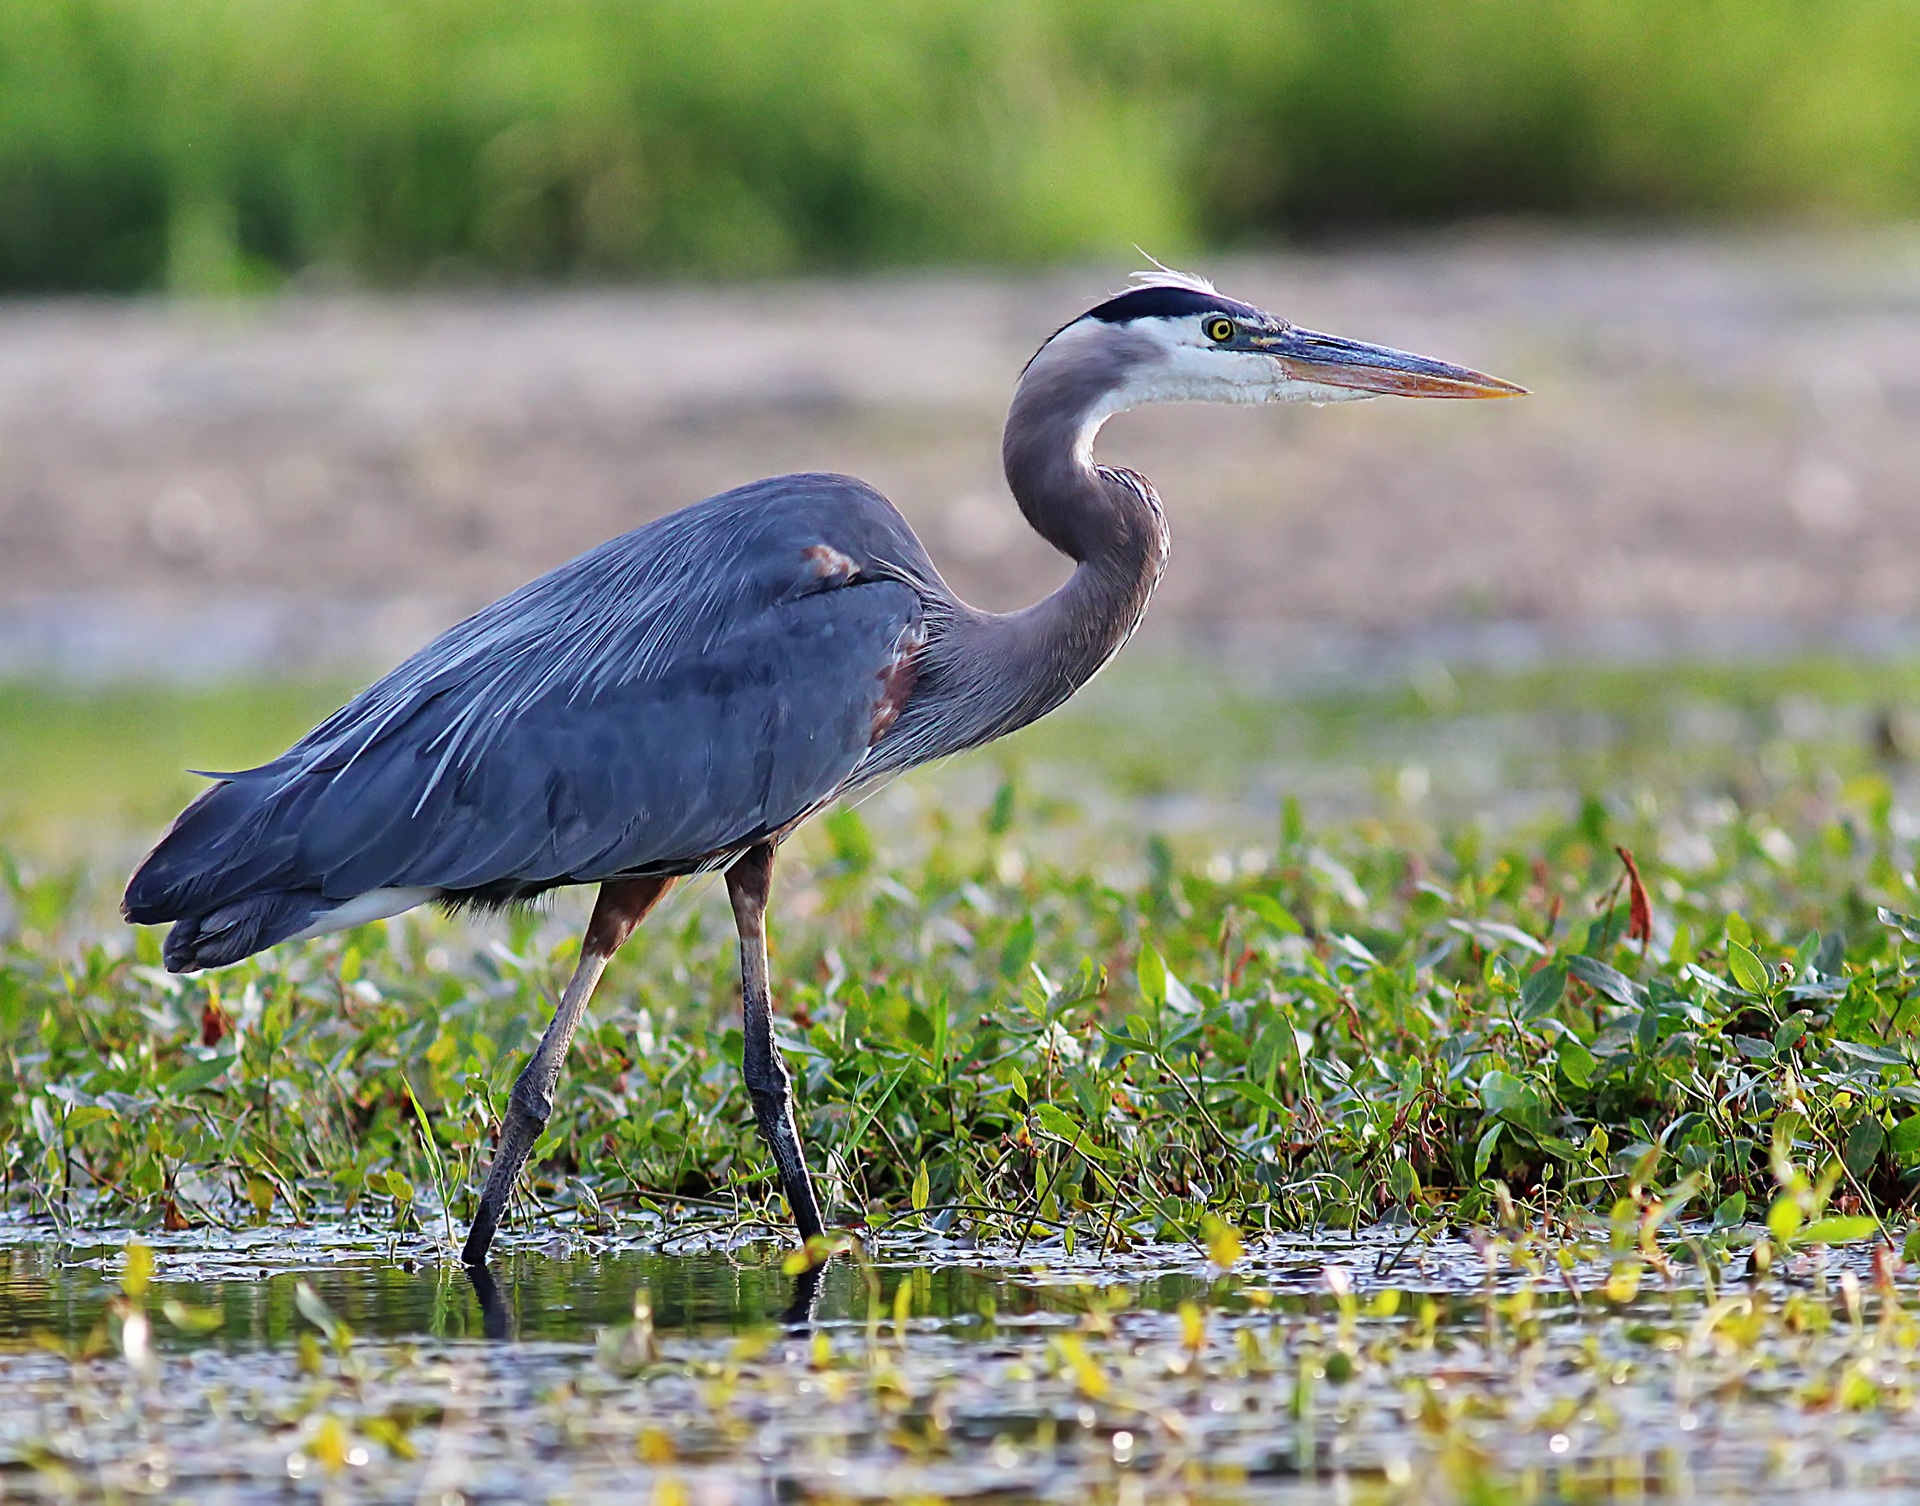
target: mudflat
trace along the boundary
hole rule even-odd
[[[718,489],[781,470],[827,469],[861,474],[897,500],[962,593],[993,607],[1027,601],[1061,577],[1064,563],[1022,526],[998,472],[998,424],[1021,365],[1041,338],[1124,278],[1118,265],[1026,277],[919,275],[777,284],[378,296],[309,290],[232,303],[61,301],[0,305],[0,611],[45,610],[47,602],[139,602],[156,613],[216,603],[353,604],[353,623],[383,622],[396,648],[592,543]],[[1164,494],[1176,548],[1155,617],[1163,626],[1323,624],[1366,630],[1436,622],[1898,618],[1920,604],[1920,237],[1905,231],[1708,239],[1509,231],[1200,262],[1226,288],[1308,325],[1471,363],[1534,388],[1526,401],[1468,404],[1377,402],[1315,410],[1157,410],[1116,419],[1101,454],[1149,473]]]

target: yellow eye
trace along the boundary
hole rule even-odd
[[[1235,335],[1235,325],[1230,319],[1223,317],[1215,317],[1207,321],[1204,327],[1207,337],[1217,342],[1224,343],[1230,341]]]

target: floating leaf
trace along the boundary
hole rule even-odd
[[[1239,1231],[1222,1219],[1209,1215],[1204,1225],[1209,1261],[1221,1271],[1231,1270],[1243,1256],[1243,1242]]]
[[[351,1330],[339,1319],[306,1281],[302,1280],[296,1283],[294,1295],[296,1309],[326,1337],[329,1342],[337,1347],[344,1345],[351,1336]]]
[[[162,1305],[162,1313],[176,1330],[192,1336],[203,1336],[218,1330],[224,1322],[224,1313],[220,1308],[191,1306],[175,1299],[168,1299]]]
[[[152,1248],[136,1240],[128,1243],[124,1250],[124,1263],[120,1284],[123,1293],[129,1301],[136,1303],[142,1301],[152,1278],[154,1267],[154,1257]]]
[[[1827,1216],[1807,1225],[1799,1231],[1795,1244],[1844,1244],[1873,1237],[1880,1231],[1880,1223],[1873,1218],[1861,1216]]]

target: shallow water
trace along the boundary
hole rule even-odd
[[[1186,1501],[1908,1498],[1920,1485],[1920,1326],[1909,1316],[1917,1286],[1852,1250],[1755,1275],[1703,1231],[1651,1263],[1599,1242],[1457,1237],[1402,1228],[1255,1239],[1228,1273],[1185,1246],[1112,1253],[968,1248],[930,1236],[893,1238],[832,1262],[798,1311],[780,1247],[701,1228],[623,1244],[570,1236],[514,1247],[494,1266],[495,1306],[428,1240],[342,1224],[155,1235],[155,1277],[136,1303],[122,1294],[124,1239],[0,1221],[0,1490],[25,1498],[599,1500],[717,1503],[801,1500]]]
[[[656,1334],[711,1339],[809,1318],[822,1325],[866,1320],[871,1292],[865,1276],[844,1260],[830,1264],[795,1312],[802,1283],[781,1271],[784,1251],[766,1244],[684,1254],[637,1248],[532,1250],[497,1260],[489,1272],[509,1337],[527,1342],[591,1343],[599,1331],[630,1320],[636,1291],[647,1293]],[[221,1315],[220,1325],[201,1336],[159,1327],[155,1341],[161,1349],[265,1349],[294,1342],[307,1322],[298,1309],[295,1290],[304,1282],[355,1333],[368,1339],[478,1340],[489,1337],[486,1305],[476,1284],[459,1267],[417,1253],[409,1240],[404,1254],[336,1247],[312,1265],[297,1261],[277,1270],[214,1253],[163,1255],[146,1300],[156,1311],[169,1301]],[[78,1244],[62,1247],[0,1246],[0,1345],[46,1335],[75,1344],[101,1323],[120,1288],[121,1246]],[[924,1319],[968,1320],[989,1309],[1004,1323],[1083,1313],[1083,1288],[1048,1268],[877,1265],[889,1291],[906,1271],[915,1274],[915,1313]],[[1163,1312],[1205,1294],[1210,1283],[1202,1276],[1168,1271],[1129,1287],[1132,1303]]]

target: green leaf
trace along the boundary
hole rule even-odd
[[[1845,1040],[1837,1040],[1832,1043],[1835,1050],[1858,1059],[1890,1067],[1903,1067],[1908,1064],[1906,1056],[1901,1052],[1885,1047]]]
[[[1167,996],[1167,971],[1164,960],[1150,942],[1142,945],[1136,967],[1140,994],[1143,1002],[1156,1011],[1164,1006]]]
[[[1070,1142],[1085,1138],[1085,1131],[1081,1123],[1070,1114],[1053,1103],[1044,1101],[1033,1105],[1033,1117],[1044,1131]]]
[[[1754,952],[1739,942],[1730,939],[1727,946],[1729,966],[1734,979],[1742,989],[1751,994],[1764,997],[1771,993],[1771,982],[1766,969]]]
[[[1870,988],[1855,984],[1835,1007],[1832,1019],[1832,1029],[1836,1036],[1851,1038],[1870,1030],[1878,1010],[1878,1001]]]
[[[1250,1081],[1235,1078],[1229,1080],[1223,1085],[1229,1090],[1252,1104],[1285,1121],[1290,1119],[1290,1112],[1286,1106],[1264,1088]]]
[[[919,1164],[913,1180],[910,1194],[911,1206],[916,1212],[922,1211],[928,1206],[930,1195],[930,1181],[926,1163],[923,1159]]]
[[[1534,937],[1512,925],[1499,922],[1454,918],[1447,922],[1449,927],[1478,941],[1484,946],[1496,950],[1506,946],[1516,946],[1537,956],[1547,956],[1547,948]]]
[[[1243,896],[1239,902],[1243,907],[1273,929],[1283,934],[1292,935],[1302,935],[1302,929],[1296,918],[1276,899],[1270,896],[1256,893]]]
[[[1878,907],[1876,914],[1883,925],[1900,931],[1907,940],[1920,942],[1920,918],[1892,910],[1886,907]]]
[[[1735,1192],[1719,1203],[1715,1208],[1712,1215],[1712,1224],[1716,1229],[1730,1227],[1741,1223],[1746,1215],[1748,1200],[1745,1192]]]
[[[189,1063],[171,1076],[162,1088],[163,1095],[172,1098],[183,1097],[206,1088],[236,1061],[236,1053],[226,1053]]]
[[[1819,1219],[1800,1230],[1795,1242],[1799,1244],[1843,1244],[1873,1237],[1879,1232],[1880,1226],[1877,1220],[1863,1216],[1830,1216]]]
[[[1581,954],[1570,957],[1567,964],[1572,975],[1591,988],[1619,1004],[1633,1006],[1644,1001],[1644,990],[1613,967],[1595,958]]]
[[[822,824],[829,838],[835,860],[854,872],[864,871],[873,861],[875,850],[868,828],[857,810],[849,806],[835,811],[825,818]]]
[[[1036,930],[1031,913],[1023,913],[1010,931],[1000,960],[999,967],[1002,978],[1010,981],[1020,975],[1032,960],[1036,949]]]
[[[1527,977],[1522,986],[1520,1001],[1520,1015],[1527,1020],[1537,1019],[1549,1013],[1560,1001],[1564,993],[1567,971],[1566,963],[1556,961],[1538,969]]]
[[[1911,1165],[1916,1159],[1920,1159],[1920,1112],[1907,1117],[1894,1127],[1889,1138],[1889,1144],[1893,1154],[1904,1165]]]
[[[1497,1142],[1505,1126],[1503,1122],[1497,1121],[1483,1133],[1476,1147],[1474,1162],[1474,1176],[1476,1180],[1484,1179]]]
[[[1283,1043],[1282,1031],[1291,1028],[1278,1021],[1268,1024],[1255,1038],[1249,1051],[1248,1068],[1252,1077],[1263,1084],[1276,1077]]]
[[[1857,1122],[1849,1132],[1842,1153],[1842,1159],[1847,1169],[1855,1178],[1863,1180],[1868,1177],[1887,1142],[1887,1131],[1877,1118],[1868,1115]]]
[[[1008,778],[1001,783],[983,820],[984,829],[988,835],[997,837],[1005,834],[1012,826],[1016,803],[1016,789],[1012,779]]]
[[[1564,1035],[1555,1047],[1555,1058],[1561,1074],[1576,1087],[1585,1088],[1589,1086],[1598,1061],[1582,1041],[1571,1035]]]
[[[1522,1114],[1532,1097],[1527,1085],[1520,1079],[1502,1070],[1494,1069],[1486,1073],[1480,1084],[1480,1096],[1485,1112],[1504,1118]]]

